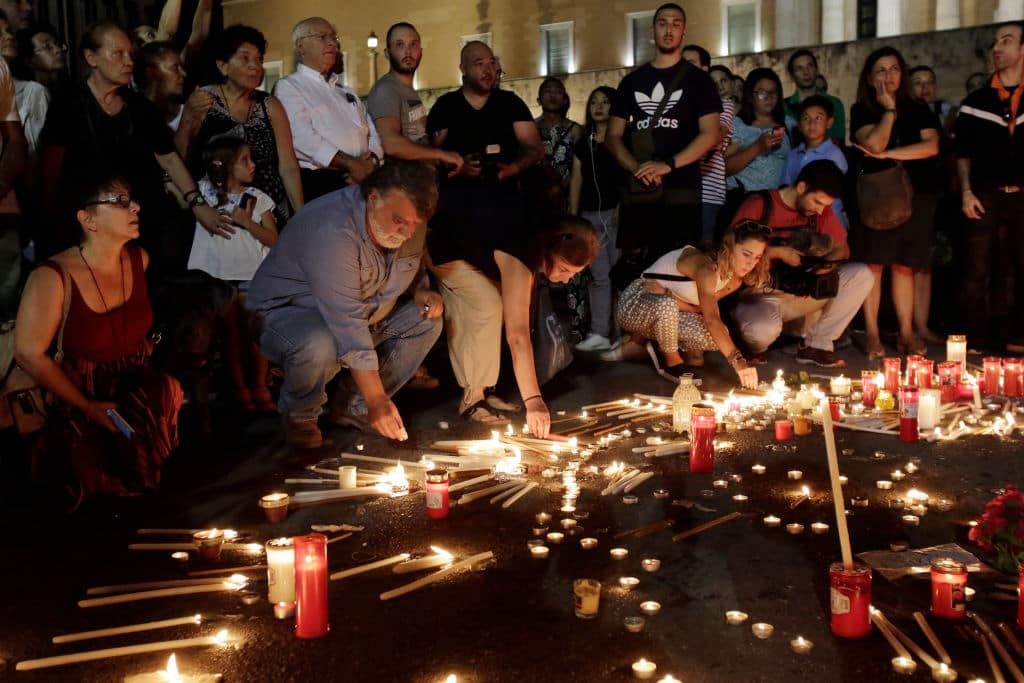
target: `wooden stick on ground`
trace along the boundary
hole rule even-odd
[[[1024,647],[1009,625],[1002,622],[998,624],[998,629],[1002,632],[1007,641],[1010,645],[1020,657],[1024,658]]]
[[[1000,668],[988,639],[983,633],[978,633],[978,638],[983,647],[988,662],[993,674],[993,679],[995,683],[1006,683],[1005,679]]]
[[[688,538],[714,527],[741,517],[743,515],[739,512],[734,512],[677,534],[671,538],[675,542]]]
[[[620,532],[614,535],[615,540],[631,536],[642,537],[672,527],[675,521],[671,519],[666,519],[645,526]]]
[[[923,662],[932,669],[939,668],[939,662],[928,654],[914,641],[906,634],[892,623],[881,611],[876,609],[872,614],[877,614],[879,618],[893,634]]]
[[[938,655],[941,661],[948,665],[952,664],[950,656],[928,623],[924,615],[921,611],[915,611],[913,615],[915,620]]]
[[[991,645],[995,650],[1003,661],[1011,675],[1017,683],[1024,683],[1024,674],[1016,664],[1009,653],[1002,644],[994,632],[983,618],[975,612],[970,612],[969,615],[972,619],[979,627],[991,643]]]

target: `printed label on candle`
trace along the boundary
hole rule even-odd
[[[428,491],[426,493],[426,508],[437,509],[442,508],[443,504],[443,497],[440,491]]]
[[[905,419],[918,419],[918,410],[919,404],[916,402],[901,402],[901,417]]]
[[[835,588],[831,588],[831,613],[835,615],[847,614],[850,613],[850,598]]]

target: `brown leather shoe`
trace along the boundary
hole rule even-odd
[[[319,448],[323,443],[323,436],[317,425],[316,420],[298,421],[292,421],[285,418],[286,434],[286,440],[289,445],[297,448],[314,449]]]

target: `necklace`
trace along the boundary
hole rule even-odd
[[[111,310],[106,301],[94,272],[85,257],[83,247],[79,244],[78,250],[82,261],[88,270],[99,295],[102,304],[104,308],[104,314],[111,327],[112,336],[112,340],[116,339],[117,335],[116,328],[110,314]],[[119,261],[121,276],[122,303],[121,307],[122,329],[121,341],[123,342],[127,337],[127,304],[125,275],[123,258],[123,254],[119,254]]]

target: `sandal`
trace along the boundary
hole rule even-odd
[[[468,407],[460,413],[460,417],[464,420],[472,422],[486,423],[506,422],[505,418],[495,413],[487,403],[486,400],[481,400]]]
[[[517,413],[522,411],[522,405],[506,401],[497,395],[495,394],[487,394],[484,400],[491,409],[500,411]]]

